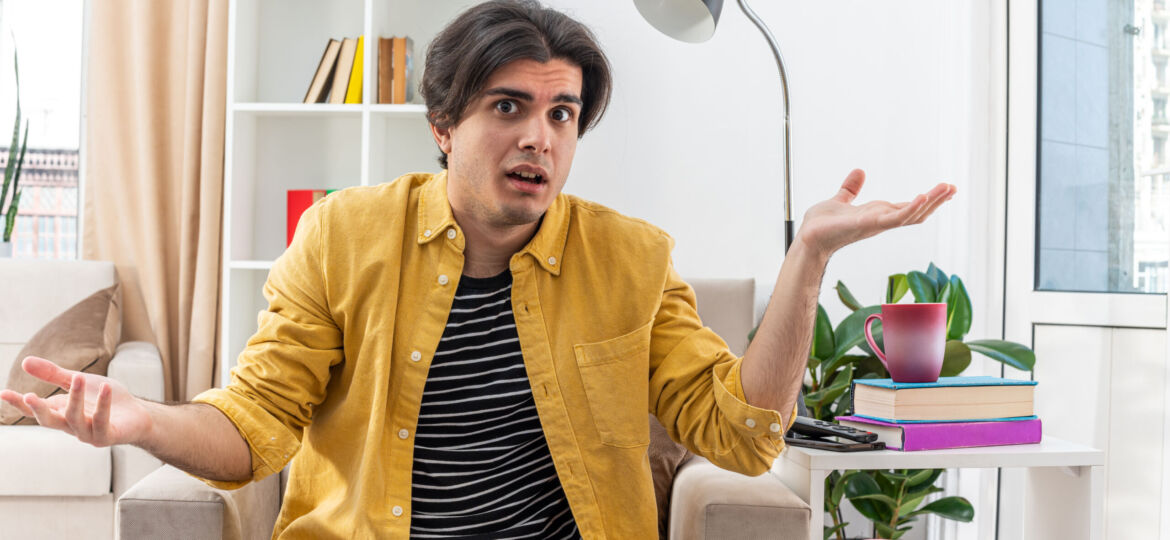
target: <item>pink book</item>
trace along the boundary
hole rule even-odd
[[[877,433],[880,441],[885,442],[887,448],[908,451],[1037,443],[1042,437],[1041,420],[1035,417],[1020,420],[968,422],[891,423],[858,416],[840,416],[835,419],[842,425]]]

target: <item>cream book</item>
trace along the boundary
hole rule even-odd
[[[927,422],[993,420],[1026,417],[1032,416],[1035,381],[1019,380],[980,376],[976,377],[941,377],[934,383],[898,383],[888,379],[854,379],[851,393],[853,414],[890,422]]]

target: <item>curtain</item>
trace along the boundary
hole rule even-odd
[[[83,243],[83,259],[113,260],[124,288],[123,341],[141,340],[156,343],[162,355],[168,400],[187,400],[216,382],[220,293],[224,136],[226,88],[227,0],[91,0],[85,101]]]

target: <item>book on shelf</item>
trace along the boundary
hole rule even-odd
[[[409,37],[395,37],[393,49],[393,74],[392,78],[393,84],[392,103],[397,104],[403,104],[412,102],[414,98],[413,79],[414,75],[413,62],[413,40]]]
[[[316,202],[335,190],[294,189],[287,191],[287,237],[286,246],[291,245],[299,219],[306,210]]]
[[[1039,443],[1042,437],[1041,420],[1035,416],[1017,420],[973,422],[944,422],[894,423],[858,416],[837,416],[836,421],[842,425],[876,433],[879,441],[884,442],[888,449],[911,451]]]
[[[888,379],[857,379],[852,382],[851,395],[853,414],[897,423],[910,422],[969,421],[1032,417],[1035,381],[1007,379],[987,376],[960,377],[941,377],[934,383],[898,383]]]
[[[353,61],[353,66],[350,73],[347,89],[344,100],[344,104],[362,104],[363,73],[364,53],[364,36],[358,36],[356,44],[356,51]]]
[[[340,50],[341,44],[338,40],[330,39],[327,44],[303,101],[305,104],[320,103],[325,101],[331,88],[334,69]]]
[[[392,80],[393,76],[393,38],[378,38],[378,65],[377,88],[377,103],[382,104],[389,104],[393,102],[392,96],[393,88]]]
[[[330,94],[328,102],[331,104],[344,104],[345,98],[356,53],[357,45],[357,38],[343,38],[340,51],[334,71],[332,88]]]

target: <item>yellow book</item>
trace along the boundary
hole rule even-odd
[[[344,102],[346,104],[358,104],[362,103],[364,40],[364,36],[359,36],[357,43],[357,49],[355,54],[353,67],[350,74],[349,83]]]

